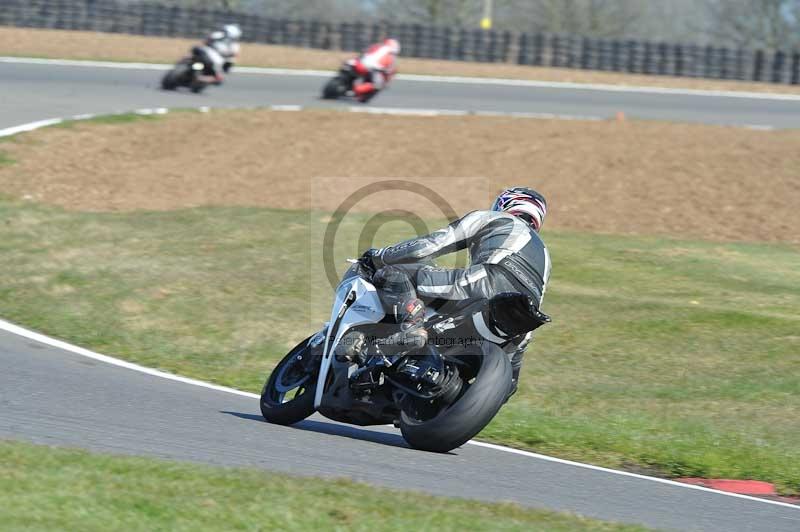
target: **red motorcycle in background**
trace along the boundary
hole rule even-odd
[[[347,96],[354,96],[354,92],[353,88],[355,83],[360,77],[356,65],[357,59],[351,59],[343,64],[337,73],[336,76],[327,82],[323,89],[322,95],[323,99],[338,99]]]
[[[359,57],[348,60],[342,65],[334,78],[329,81],[323,88],[322,97],[326,99],[337,99],[347,96],[353,97],[362,103],[366,103],[376,96],[378,92],[386,88],[396,72],[396,58],[400,51],[400,43],[394,39],[387,39],[381,43],[374,44]]]

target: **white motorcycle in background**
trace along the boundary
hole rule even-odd
[[[220,71],[228,71],[230,63],[226,63],[223,57],[216,52],[202,47],[194,47],[191,55],[183,58],[170,70],[163,75],[161,82],[162,90],[176,90],[181,87],[185,87],[196,93],[202,92],[207,86],[221,84],[223,79]]]
[[[297,423],[317,411],[332,420],[359,425],[384,425],[392,423],[399,427],[405,440],[416,449],[438,452],[447,452],[462,445],[478,433],[492,420],[506,400],[511,385],[512,373],[508,355],[497,345],[476,336],[472,327],[473,315],[490,308],[494,300],[473,302],[460,308],[447,308],[445,315],[427,308],[423,324],[426,340],[423,345],[397,345],[388,340],[396,337],[401,326],[392,318],[394,301],[389,301],[372,283],[372,272],[358,260],[352,265],[336,290],[330,320],[322,330],[302,342],[288,353],[273,370],[263,389],[260,402],[262,414],[267,421],[284,425]]]

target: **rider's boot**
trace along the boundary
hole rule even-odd
[[[428,332],[424,326],[425,305],[423,301],[417,298],[414,298],[402,304],[403,312],[400,324],[400,331],[388,337],[380,343],[382,351],[387,354],[404,354],[420,348],[424,347],[428,340]]]

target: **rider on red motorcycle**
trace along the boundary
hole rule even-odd
[[[375,96],[378,92],[386,87],[396,73],[396,58],[401,50],[400,44],[396,39],[389,38],[380,43],[372,44],[360,57],[351,59],[348,63],[360,77],[354,85],[353,89],[356,97],[359,101],[365,102]]]

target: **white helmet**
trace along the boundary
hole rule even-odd
[[[214,31],[208,35],[207,40],[209,42],[222,40],[226,38],[226,33],[223,31]]]
[[[242,37],[242,31],[238,24],[229,24],[224,26],[223,30],[225,34],[229,39],[237,41]]]
[[[401,51],[401,47],[399,41],[392,38],[388,38],[384,41],[384,45],[388,47],[390,52],[395,55],[399,55]]]
[[[518,217],[530,224],[534,231],[538,232],[542,225],[547,212],[547,203],[543,195],[532,189],[524,187],[514,187],[505,190],[498,196],[491,208],[492,211],[506,212],[510,214]]]

